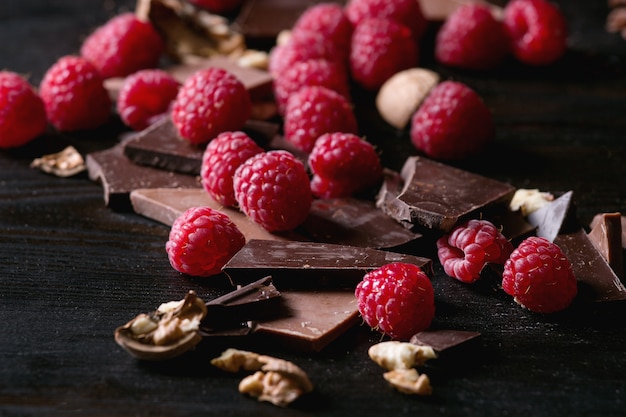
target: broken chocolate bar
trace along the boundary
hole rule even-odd
[[[379,249],[389,249],[402,246],[418,240],[423,235],[411,231],[403,227],[376,207],[373,202],[351,198],[338,198],[336,199],[320,199],[314,200],[308,217],[298,230],[315,241],[374,248]]]
[[[592,221],[592,228],[588,235],[589,238],[614,271],[618,277],[624,278],[624,266],[623,262],[624,250],[623,245],[626,235],[624,234],[623,225],[624,219],[619,212],[614,213],[605,213],[596,215]]]
[[[164,117],[147,128],[129,138],[124,145],[124,154],[135,163],[187,174],[200,175],[204,146],[196,146],[181,138],[170,117]],[[249,120],[241,130],[262,146],[269,142],[277,133],[280,128],[277,124],[263,121]]]
[[[569,233],[562,233],[556,236],[554,243],[558,245],[569,260],[572,265],[574,274],[579,283],[579,290],[588,296],[592,301],[609,301],[622,300],[626,299],[626,289],[618,277],[591,241],[589,237],[581,227],[578,231]]]
[[[353,289],[367,272],[392,262],[405,262],[417,265],[432,277],[432,261],[427,258],[367,248],[325,243],[285,241],[249,240],[240,251],[222,268],[233,284],[245,283],[263,276],[272,275],[274,281],[279,288],[312,288],[316,289],[329,288],[344,288]]]
[[[91,180],[100,182],[103,187],[105,204],[109,207],[116,210],[128,210],[132,209],[130,202],[130,192],[136,189],[161,187],[170,188],[201,188],[199,180],[196,176],[187,175],[145,166],[138,165],[129,160],[123,153],[123,142],[108,149],[88,154],[86,158],[87,171]]]
[[[154,188],[152,189],[139,189],[131,191],[130,198],[133,209],[136,213],[169,226],[185,211],[192,207],[206,206],[219,211],[227,215],[239,229],[247,240],[255,239],[268,240],[307,240],[303,237],[289,232],[279,234],[271,233],[247,217],[237,209],[225,207],[212,199],[204,189],[194,189]]]
[[[277,340],[293,348],[306,351],[320,351],[352,327],[360,322],[357,301],[352,291],[326,290],[305,291],[281,290],[281,301],[285,309],[285,315],[271,320],[260,321],[255,325],[253,334]]]
[[[411,337],[410,342],[411,343],[422,346],[430,346],[437,352],[441,352],[475,340],[481,335],[480,333],[471,331],[453,330],[449,330],[428,330],[420,332]]]
[[[461,221],[473,217],[479,217],[500,204],[508,204],[515,191],[514,187],[508,184],[425,158],[416,156],[407,158],[399,176],[387,174],[377,200],[377,206],[393,218],[409,227],[415,226],[427,229],[448,232]]]

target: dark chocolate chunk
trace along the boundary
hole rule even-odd
[[[573,208],[573,192],[569,191],[551,202],[530,213],[527,217],[529,223],[536,227],[536,235],[544,238],[552,242],[560,232],[571,231],[571,225],[577,225]]]
[[[411,343],[422,346],[430,346],[437,352],[441,352],[475,340],[481,335],[480,333],[471,331],[453,330],[449,330],[428,330],[420,332],[411,337],[410,342]]]
[[[199,175],[200,173],[205,146],[194,145],[180,137],[170,117],[164,117],[146,129],[134,135],[125,142],[124,154],[135,163],[187,174]],[[278,132],[279,126],[274,123],[261,121],[249,120],[241,130],[262,146],[270,141]]]
[[[487,217],[483,215],[497,206],[508,204],[516,189],[508,184],[425,158],[415,156],[407,159],[399,177],[388,175],[378,197],[377,204],[379,208],[398,221],[409,226],[416,226],[431,230],[447,232],[462,221],[472,217]]]
[[[270,274],[279,288],[346,288],[353,289],[367,272],[392,262],[408,262],[419,266],[432,277],[432,261],[427,258],[368,248],[326,243],[283,241],[249,240],[238,253],[233,256],[223,269],[234,284],[245,283]]]
[[[100,182],[103,186],[105,204],[112,209],[121,210],[131,210],[130,193],[135,189],[160,187],[169,188],[200,188],[201,184],[196,176],[177,173],[156,168],[138,165],[129,160],[123,153],[123,142],[109,149],[88,154],[86,158],[87,171],[91,180]]]
[[[622,225],[624,219],[619,212],[614,213],[604,213],[595,216],[592,222],[592,228],[588,235],[589,238],[614,271],[618,277],[624,278],[624,266],[623,262],[624,250],[622,246],[625,237]]]
[[[381,249],[389,249],[402,246],[415,241],[423,236],[421,234],[407,230],[376,207],[373,202],[351,198],[338,198],[336,199],[317,199],[313,202],[309,216],[298,230],[302,230],[303,234],[318,242],[324,242]]]
[[[563,233],[556,236],[554,243],[558,245],[567,257],[572,265],[574,274],[579,283],[579,289],[593,301],[607,301],[622,300],[626,299],[626,289],[618,277],[581,227],[578,231],[569,233]]]

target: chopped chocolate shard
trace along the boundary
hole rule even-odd
[[[147,128],[129,138],[124,145],[124,154],[135,163],[187,174],[199,175],[201,170],[204,147],[194,145],[180,137],[170,117],[164,117]],[[261,146],[269,142],[278,132],[279,126],[275,123],[253,120],[249,120],[242,130]]]
[[[263,276],[271,275],[279,288],[346,288],[353,289],[367,272],[392,262],[408,262],[419,266],[432,277],[432,261],[427,258],[368,248],[326,243],[285,241],[251,240],[224,266],[223,270],[234,284],[246,283]]]
[[[422,12],[425,18],[432,21],[444,21],[457,9],[461,6],[468,3],[481,3],[490,5],[493,11],[493,13],[497,15],[502,13],[502,9],[499,7],[482,0],[420,0],[420,4]]]
[[[169,226],[185,211],[192,207],[204,206],[212,208],[226,214],[237,226],[247,240],[255,239],[268,240],[305,240],[305,238],[292,233],[277,234],[271,233],[252,221],[241,212],[233,208],[223,206],[212,199],[204,189],[190,189],[155,188],[151,189],[139,189],[131,191],[130,198],[133,209],[136,213]]]
[[[624,266],[623,261],[624,251],[623,244],[625,235],[623,228],[624,217],[618,212],[614,213],[605,213],[596,215],[592,221],[592,228],[588,235],[589,238],[614,271],[618,277],[624,278]]]
[[[536,235],[544,238],[552,242],[560,232],[571,231],[571,225],[577,225],[573,208],[573,192],[569,191],[538,209],[534,211],[527,216],[528,222],[537,228]]]
[[[253,333],[278,340],[292,348],[307,351],[320,351],[360,321],[356,299],[352,291],[317,290],[313,291],[303,291],[281,290],[281,298],[286,310],[286,316],[270,320],[257,322]]]
[[[91,180],[100,182],[103,186],[105,204],[112,209],[121,210],[128,210],[132,209],[130,202],[130,194],[133,190],[143,188],[201,188],[199,180],[196,176],[187,175],[145,166],[138,165],[129,160],[123,153],[123,142],[108,149],[88,154],[86,158],[87,171]]]
[[[436,352],[440,352],[474,341],[482,335],[478,332],[457,330],[449,330],[428,330],[417,333],[410,339],[410,343],[422,346],[431,346]]]
[[[626,216],[622,215],[621,216],[621,242],[622,248],[626,250]],[[589,227],[593,228],[595,227],[597,223],[601,220],[604,214],[597,214],[592,220]]]
[[[339,198],[335,199],[317,199],[313,202],[309,216],[301,226],[299,230],[314,241],[366,247],[381,249],[388,249],[402,246],[415,241],[423,236],[421,234],[407,230],[376,207],[373,202],[351,198]]]
[[[393,218],[409,227],[416,226],[431,230],[448,231],[463,220],[473,217],[478,217],[502,203],[508,204],[515,191],[514,187],[508,184],[425,158],[413,156],[407,159],[399,176],[388,175],[378,197],[377,206]]]
[[[626,299],[626,289],[618,277],[609,265],[605,259],[596,248],[585,231],[581,227],[578,231],[569,233],[563,233],[556,236],[554,243],[558,245],[567,257],[572,265],[574,274],[579,283],[579,289],[586,293],[594,301],[607,301],[622,300]]]

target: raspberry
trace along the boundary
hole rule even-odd
[[[504,25],[494,17],[489,6],[477,3],[468,3],[461,6],[452,13],[443,24],[437,35],[435,45],[435,57],[442,64],[456,67],[481,70],[493,68],[500,64],[509,52],[509,43]]]
[[[233,182],[235,196],[241,210],[252,220],[271,232],[276,232],[292,230],[303,222],[309,213],[312,202],[312,196],[309,183],[309,179],[304,165],[289,152],[281,150],[275,150],[257,154],[245,161],[235,172]]]
[[[356,288],[355,293],[358,304],[358,309],[364,320],[370,327],[398,340],[407,340],[415,334],[428,328],[433,320],[435,311],[434,298],[434,291],[429,278],[418,266],[406,263],[397,262],[385,265],[366,274]]]
[[[148,69],[138,71],[125,79],[117,99],[117,111],[120,117],[125,124],[135,130],[143,130],[157,119],[167,113],[180,87],[178,81],[165,71],[157,69]]]
[[[571,264],[558,246],[544,238],[532,236],[526,239],[516,248],[504,265],[502,287],[506,293],[512,296],[517,303],[534,312],[543,313],[549,313],[563,310],[569,306],[576,296],[577,292],[577,282],[572,270]]]
[[[187,0],[191,3],[199,7],[207,10],[212,13],[219,14],[228,14],[234,12],[242,4],[243,0]]]
[[[344,12],[344,8],[340,4],[329,2],[322,2],[306,9],[299,17],[293,26],[292,32],[305,31],[320,33],[328,43],[338,46],[340,50],[344,51],[346,58],[349,50],[353,27],[347,16]]]
[[[380,18],[369,18],[358,23],[354,29],[352,40],[349,60],[351,76],[358,84],[368,90],[377,90],[388,79],[397,72],[417,66],[418,62],[418,45],[411,35],[411,31],[405,26],[393,20]]]
[[[39,92],[45,106],[48,121],[59,131],[72,131],[93,129],[107,122],[111,114],[111,99],[103,84],[103,80],[96,67],[82,57],[68,55],[61,58],[47,70],[40,84]]]
[[[289,97],[300,89],[305,86],[323,86],[335,91],[348,98],[350,94],[349,92],[348,79],[345,68],[334,62],[323,59],[315,59],[296,63],[284,72],[275,76],[274,83],[274,94],[280,114],[284,114]]]
[[[233,177],[236,169],[249,158],[259,153],[263,152],[263,149],[259,146],[244,132],[237,131],[235,132],[225,132],[221,133],[207,145],[203,155],[201,170],[201,178],[203,187],[213,199],[225,206],[236,206],[236,201],[233,186]]]
[[[450,233],[441,237],[437,240],[438,256],[446,274],[463,282],[472,283],[479,279],[481,271],[487,263],[504,264],[513,250],[513,246],[492,223],[486,220],[477,220],[473,219],[464,224],[457,227]]]
[[[0,149],[19,147],[26,144],[45,132],[47,125],[47,120],[43,102],[26,79],[17,73],[6,71],[0,71]]]
[[[552,63],[560,59],[567,49],[567,27],[566,20],[557,5],[547,0],[512,0],[505,6],[503,21],[512,43],[512,52],[519,61],[526,64],[540,66]]]
[[[245,239],[242,233],[227,215],[208,207],[192,207],[187,210],[176,219],[172,225],[165,248],[171,265],[175,270],[192,276],[205,277],[219,274],[222,268],[230,259],[236,253],[245,245]]]
[[[329,42],[321,33],[307,30],[299,30],[292,33],[287,42],[276,46],[270,51],[268,68],[269,72],[276,76],[279,76],[296,63],[313,59],[325,59],[344,66],[347,61],[346,51],[341,50],[339,45]]]
[[[180,135],[194,145],[207,143],[220,133],[226,131],[241,130],[250,116],[252,107],[250,96],[244,85],[231,73],[221,68],[213,67],[204,70],[200,70],[190,76],[181,87],[173,104],[172,113],[172,119]]]
[[[422,36],[426,29],[428,23],[422,12],[419,2],[415,0],[396,0],[392,1],[386,0],[349,0],[345,7],[345,12],[348,18],[355,27],[362,21],[369,18],[384,18],[393,20],[398,22],[409,28],[414,35],[414,39],[417,40]]]
[[[311,185],[314,195],[325,198],[334,197],[346,197],[369,186],[375,185],[382,178],[382,168],[379,157],[375,149],[370,143],[351,133],[334,132],[322,135],[317,140],[307,160],[314,175],[321,178],[315,180],[315,186]]]
[[[494,136],[495,128],[491,112],[476,92],[471,89],[463,83],[451,81],[444,81],[433,88],[422,104],[415,113],[412,118],[410,133],[412,143],[419,150],[433,159],[446,160],[459,160],[479,153]]]
[[[284,117],[284,132],[286,140],[304,152],[308,153],[312,150],[316,140],[323,134],[333,132],[357,133],[357,124],[356,117],[348,100],[338,93],[327,88],[318,86],[303,87],[289,98]]]
[[[164,43],[159,34],[150,22],[139,20],[134,13],[128,12],[114,17],[103,25],[95,29],[84,41],[80,50],[80,55],[90,61],[100,72],[103,78],[122,77],[129,75],[141,69],[154,68],[158,65],[160,57],[164,50]]]

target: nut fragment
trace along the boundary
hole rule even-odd
[[[431,346],[419,346],[408,342],[392,341],[385,341],[369,347],[368,354],[372,360],[385,369],[389,371],[401,369],[409,369],[414,367],[423,365],[427,360],[436,358],[437,356]]]
[[[512,211],[520,211],[523,216],[527,216],[533,212],[554,200],[554,196],[551,194],[546,192],[542,192],[537,189],[518,189],[515,193],[509,204],[509,206]]]
[[[81,154],[72,146],[69,146],[59,152],[50,154],[32,160],[31,167],[40,169],[45,172],[61,177],[68,177],[80,173],[86,169],[85,161]]]
[[[411,68],[397,73],[388,79],[380,88],[376,98],[376,103],[377,109],[382,118],[391,125],[399,129],[404,129],[417,109],[428,94],[438,83],[440,78],[438,74],[430,70],[422,68]]]
[[[402,393],[409,394],[428,395],[432,394],[432,387],[429,379],[426,374],[419,374],[416,369],[412,368],[413,369],[397,369],[384,373],[384,378],[395,388]]]
[[[114,334],[116,342],[134,356],[140,359],[151,360],[163,360],[178,356],[196,346],[202,338],[198,333],[200,321],[204,318],[207,312],[207,308],[204,302],[196,296],[195,292],[190,291],[183,300],[166,303],[162,304],[156,311],[148,314],[140,314],[132,320],[116,329]]]
[[[302,395],[313,390],[313,385],[304,371],[292,362],[277,358],[237,349],[227,349],[222,355],[210,361],[213,365],[223,370],[231,372],[237,372],[241,370],[256,371],[255,373],[244,378],[239,385],[240,392],[256,398],[260,401],[266,401],[281,407],[285,407]]]

